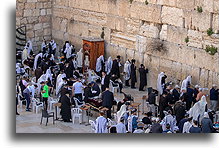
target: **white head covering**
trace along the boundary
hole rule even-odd
[[[200,116],[199,121],[201,121],[204,115],[206,105],[207,105],[206,97],[204,95],[202,96],[200,101],[196,102],[192,108],[190,108],[189,113],[188,111],[190,117],[193,117],[193,120],[198,120],[199,115]]]
[[[102,70],[102,62],[104,62],[104,58],[102,54],[97,60],[96,63],[96,71],[99,72]]]
[[[161,82],[163,76],[165,75],[164,72],[162,72],[158,75],[157,84],[157,89],[160,94],[163,94],[163,88]]]
[[[28,55],[30,55],[30,52],[33,50],[32,43],[30,40],[26,43],[29,43],[28,51]]]
[[[123,104],[120,109],[117,113],[117,123],[119,123],[121,118],[127,110],[126,108],[128,107],[124,104]]]
[[[113,61],[111,57],[109,57],[106,64],[105,69],[108,75],[111,71],[113,62]]]
[[[209,118],[209,116],[207,112],[204,113],[204,118]]]
[[[79,51],[78,53],[77,51],[77,65],[78,67],[82,67],[83,63],[83,49],[82,47]]]
[[[129,80],[130,79],[131,71],[131,65],[129,61],[126,61],[124,65],[124,71],[125,75],[124,76],[125,80]]]
[[[64,53],[66,53],[66,57],[67,59],[70,58],[72,53],[71,52],[71,47],[69,43],[66,43],[66,48],[64,49]]]
[[[37,63],[40,56],[42,59],[43,55],[44,54],[40,53],[38,54],[37,54],[34,60],[34,65],[33,69],[35,70],[37,67]]]
[[[182,81],[181,90],[184,88],[187,88],[189,82],[191,85],[191,79],[192,77],[191,76],[187,76],[187,78]]]

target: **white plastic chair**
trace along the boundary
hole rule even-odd
[[[119,84],[115,84],[111,79],[110,82],[110,86],[109,86],[112,92],[114,93],[115,91],[116,89],[118,93],[119,91]],[[116,86],[113,86],[114,85]]]
[[[49,102],[48,100],[49,104],[49,110],[52,111],[53,105],[54,104],[59,102],[57,100],[52,98],[53,97],[49,97]]]
[[[92,132],[95,132],[96,130],[96,126],[95,121],[91,120],[89,120],[89,125],[90,123]]]
[[[18,94],[18,103],[21,110],[22,112],[23,106],[23,102],[26,102],[26,99],[22,100],[21,99],[22,95],[20,94]]]
[[[116,122],[111,120],[112,119],[107,118],[108,122],[108,126],[111,126],[116,125]]]
[[[80,102],[77,98],[74,97],[75,107],[78,108],[79,108],[85,104],[84,102]],[[80,104],[82,105],[79,105]]]
[[[75,118],[79,118],[79,123],[82,123],[82,110],[78,108],[72,108],[71,110],[72,118],[72,122],[74,125]]]
[[[39,109],[43,109],[44,105],[43,106],[43,102],[36,102],[36,114],[38,114]],[[39,104],[38,105],[38,103],[39,103]]]

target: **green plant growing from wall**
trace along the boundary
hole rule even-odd
[[[145,5],[148,5],[149,4],[147,0],[145,0]]]
[[[186,37],[185,40],[186,43],[190,42],[189,41],[189,37]]]
[[[203,10],[201,6],[197,6],[197,10],[200,14],[201,12],[202,14]]]
[[[212,45],[211,46],[207,45],[205,51],[211,55],[215,55],[213,54],[217,53],[217,48]]]
[[[129,3],[132,4],[133,0],[129,0]]]
[[[207,31],[208,36],[212,36],[210,35],[214,34],[212,27],[211,29],[210,27]]]

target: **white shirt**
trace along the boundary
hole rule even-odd
[[[99,116],[96,120],[96,129],[95,133],[107,133],[107,119],[105,117],[101,116]]]
[[[120,122],[120,124],[119,122],[116,126],[117,133],[126,133],[126,128],[124,124]]]
[[[32,85],[27,87],[31,93],[32,97],[34,97],[35,91],[35,87],[36,86]]]
[[[185,121],[183,128],[183,132],[181,133],[189,133],[190,128],[192,127],[192,123],[188,121],[186,123]]]
[[[83,93],[83,89],[84,87],[82,83],[80,82],[76,82],[73,84],[74,94],[79,94]]]

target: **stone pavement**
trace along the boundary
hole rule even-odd
[[[78,119],[76,119],[75,124],[71,123],[73,122],[67,123],[60,121],[55,121],[55,123],[53,126],[52,122],[52,118],[50,118],[47,126],[45,126],[46,119],[43,120],[43,124],[41,125],[40,126],[41,113],[40,111],[37,115],[35,112],[26,112],[25,110],[25,106],[23,106],[22,111],[18,105],[18,112],[21,114],[18,116],[16,116],[16,133],[92,133],[92,131],[90,125],[89,126],[85,126],[85,124],[79,124]],[[134,98],[135,102],[142,103],[142,96],[147,94],[147,92],[139,92],[138,89],[134,89],[126,88],[122,91],[127,94],[131,94]],[[114,93],[116,99],[121,100],[123,99],[123,94],[118,93]],[[93,116],[89,118],[92,120],[95,120],[98,115],[98,113],[96,113],[93,111],[92,110]],[[83,116],[83,122],[87,122],[87,116]],[[142,105],[140,105],[140,111],[142,111]],[[141,112],[139,113],[140,117],[142,116]],[[146,111],[146,106],[144,110]]]

